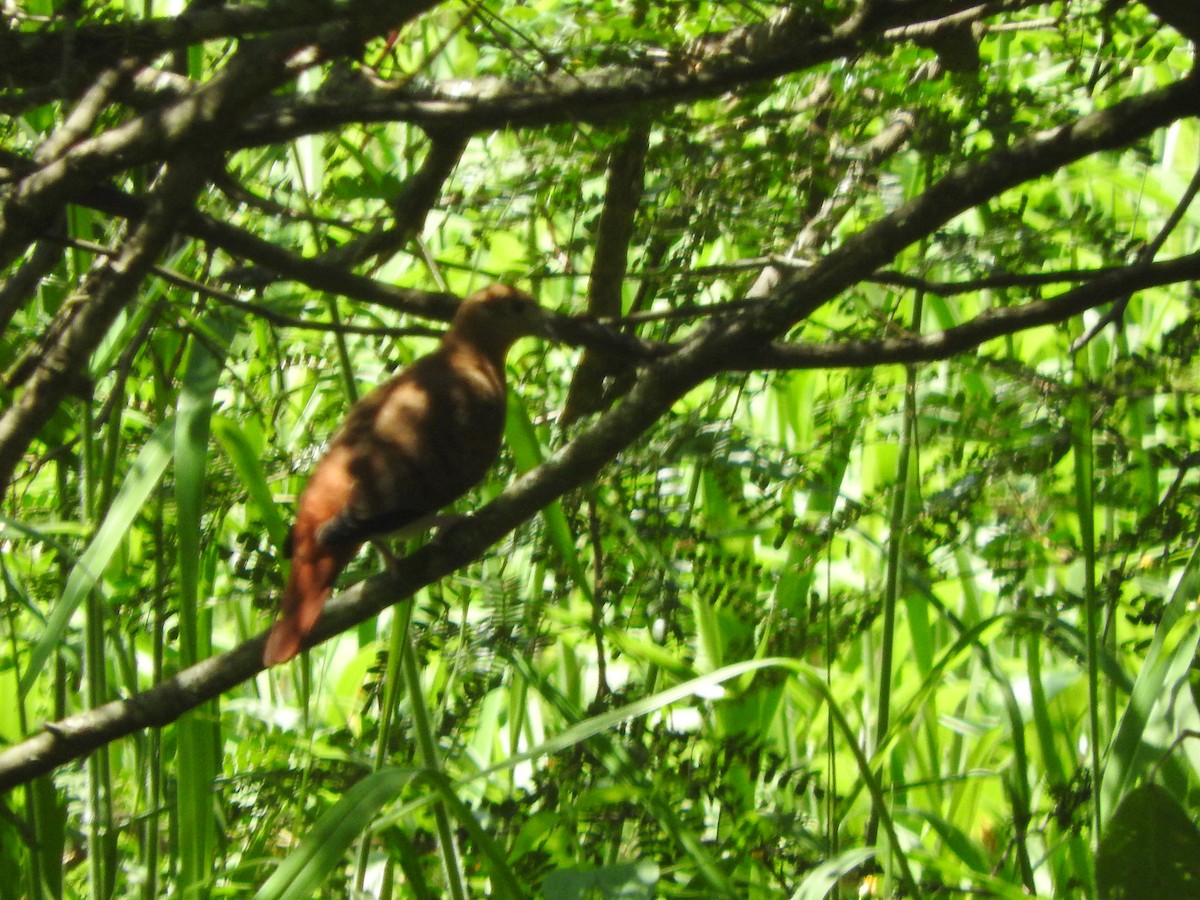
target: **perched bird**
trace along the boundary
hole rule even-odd
[[[340,572],[369,538],[399,530],[416,531],[436,517],[436,513],[481,480],[499,454],[506,413],[505,355],[516,339],[526,335],[551,336],[546,318],[532,297],[508,285],[492,285],[465,298],[439,346],[356,402],[332,440],[301,495],[285,552],[291,557],[291,570],[282,598],[282,611],[266,642],[263,659],[266,667],[287,661],[299,652],[303,639],[312,630]]]

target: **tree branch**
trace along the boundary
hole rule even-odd
[[[40,360],[16,402],[0,416],[0,495],[5,493],[23,453],[55,411],[79,373],[86,370],[86,360],[103,339],[113,321],[131,299],[148,270],[174,232],[181,210],[190,204],[209,176],[207,157],[195,155],[180,158],[165,170],[160,184],[151,197],[146,216],[130,229],[117,257],[94,270],[80,290],[63,304],[42,343]]]
[[[1090,154],[1123,146],[1177,120],[1200,112],[1200,77],[1196,74],[1145,95],[1124,100],[1067,124],[1028,137],[977,162],[965,164],[951,171],[921,194],[849,238],[807,270],[791,274],[763,308],[732,323],[723,351],[739,359],[755,352],[836,295],[861,280],[863,273],[884,268],[903,249],[970,209],[1028,181],[1045,176]]]
[[[1200,279],[1200,252],[1176,259],[1149,265],[1136,263],[1122,269],[1111,271],[1096,280],[1051,299],[989,310],[966,323],[934,334],[879,340],[856,340],[822,344],[774,344],[726,368],[731,371],[754,371],[768,369],[794,369],[867,367],[884,364],[907,364],[945,359],[977,348],[987,341],[1036,327],[1061,323],[1085,311],[1147,288]]]
[[[636,215],[644,190],[644,163],[649,144],[650,130],[646,123],[638,123],[614,148],[608,161],[605,196],[598,223],[592,269],[588,285],[588,312],[596,318],[619,317],[622,311],[622,292],[627,273],[629,248]],[[585,351],[574,370],[559,421],[564,426],[603,407],[605,403],[603,384],[606,376],[614,374],[611,357],[607,359]],[[633,373],[625,366],[628,376]]]
[[[258,106],[271,91],[295,78],[301,71],[325,58],[351,52],[376,33],[398,26],[428,8],[436,0],[407,0],[401,4],[384,0],[357,0],[347,6],[348,19],[324,23],[313,29],[296,29],[243,44],[230,62],[205,85],[165,106],[153,108],[129,121],[80,141],[45,164],[22,170],[0,214],[0,268],[18,255],[73,191],[136,165],[166,158],[182,148],[207,147],[215,151],[233,123],[241,120],[246,110]]]
[[[86,24],[32,31],[0,30],[0,71],[13,87],[37,87],[61,77],[64,59],[70,59],[71,84],[79,84],[104,69],[112,67],[128,56],[155,57],[212,40],[234,38],[244,39],[284,31],[316,27],[332,21],[355,17],[360,3],[319,0],[301,3],[278,0],[265,5],[251,4],[192,7],[175,17],[123,21],[117,24]]]
[[[445,128],[472,133],[515,127],[534,127],[560,123],[605,122],[616,116],[626,119],[638,109],[719,96],[737,88],[810,69],[837,60],[865,53],[879,40],[885,28],[924,23],[944,16],[938,4],[908,4],[898,8],[893,21],[877,23],[854,21],[833,30],[789,6],[782,18],[679,47],[643,53],[630,64],[602,66],[582,72],[569,69],[545,74],[524,83],[488,77],[415,87],[408,79],[390,84],[366,77],[342,79],[328,90],[311,95],[280,99],[248,118],[224,146],[233,149],[289,140],[305,134],[334,130],[352,123],[405,122],[429,129]],[[1034,6],[1033,0],[1023,0],[1018,6]]]

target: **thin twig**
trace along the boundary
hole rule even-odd
[[[1198,167],[1178,203],[1156,236],[1138,254],[1137,265],[1145,266],[1151,263],[1170,235],[1182,220],[1185,213],[1200,189],[1200,167]],[[1089,329],[1071,344],[1071,353],[1077,353],[1110,324],[1122,322],[1132,294],[1118,298],[1109,311],[1104,315]]]

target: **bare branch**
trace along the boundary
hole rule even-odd
[[[0,494],[7,490],[15,469],[28,446],[66,396],[76,375],[86,370],[86,359],[105,336],[113,321],[135,293],[144,276],[173,233],[181,211],[191,203],[210,173],[204,157],[184,157],[165,169],[160,186],[153,192],[146,216],[130,229],[117,257],[94,270],[78,293],[65,302],[42,344],[40,357],[18,400],[0,416]]]
[[[651,130],[643,123],[635,126],[615,148],[609,160],[605,196],[597,231],[593,268],[589,282],[588,308],[591,315],[598,318],[619,316],[622,311],[622,290],[627,272],[629,249],[636,214],[643,195],[644,164]],[[574,372],[560,420],[564,426],[603,407],[605,403],[603,384],[605,376],[612,374],[611,361],[585,351]]]
[[[728,366],[728,370],[801,369],[844,367],[867,367],[884,364],[907,364],[945,359],[977,348],[987,341],[1036,327],[1061,323],[1081,313],[1147,288],[1200,279],[1200,253],[1149,265],[1135,264],[1116,270],[1054,298],[986,311],[969,322],[935,334],[877,340],[855,340],[824,344],[776,344]]]
[[[486,78],[415,87],[409,80],[387,84],[371,78],[345,79],[315,95],[281,99],[247,119],[238,133],[229,135],[227,149],[281,141],[358,122],[406,122],[435,130],[441,128],[476,133],[508,127],[544,125],[567,122],[605,122],[619,115],[623,120],[640,109],[718,96],[736,88],[813,68],[826,63],[866,52],[885,30],[942,18],[948,7],[973,7],[979,4],[922,3],[899,6],[893,21],[877,23],[854,20],[834,30],[790,6],[781,18],[673,49],[645,53],[632,64],[606,66],[581,72],[568,69],[544,74],[525,83]],[[1023,0],[1017,6],[1034,6],[1033,0]]]
[[[730,329],[740,336],[729,337],[730,345],[740,347],[740,354],[752,352],[804,318],[825,302],[859,280],[864,272],[886,267],[901,250],[940,227],[959,214],[1022,183],[1052,173],[1063,166],[1097,152],[1124,145],[1184,117],[1200,111],[1200,78],[1194,75],[1159,90],[1125,100],[1059,127],[1031,136],[976,163],[966,164],[952,171],[921,194],[842,243],[805,272],[792,274],[773,298],[769,307],[752,318],[743,317]]]
[[[426,9],[435,0],[409,0],[403,3],[390,3],[385,0],[357,0],[346,7],[348,18],[322,24],[313,29],[294,30],[243,44],[232,60],[204,86],[163,107],[154,108],[129,121],[80,142],[42,166],[34,165],[15,173],[17,181],[0,214],[0,266],[17,256],[52,214],[58,210],[72,192],[129,167],[172,155],[180,147],[213,147],[234,121],[240,121],[246,109],[258,105],[266,95],[324,57],[350,52],[375,33],[397,26]]]
[[[90,24],[33,31],[0,30],[0,70],[13,86],[35,87],[55,80],[63,73],[63,59],[71,59],[69,70],[75,83],[82,83],[104,69],[116,66],[120,60],[132,56],[147,58],[217,39],[238,37],[243,39],[283,31],[320,25],[330,20],[355,15],[357,3],[320,0],[298,4],[280,1],[264,5],[252,4],[192,7],[175,17],[126,21],[116,24]]]

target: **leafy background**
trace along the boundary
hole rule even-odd
[[[1087,139],[1092,115],[1187,84],[1198,28],[1186,3],[636,3],[316,3],[151,5],[33,0],[2,11],[0,290],[2,528],[0,710],[0,863],[0,897],[341,896],[1196,896],[1198,525],[1194,174],[1200,166],[1194,81],[1150,124],[1129,116],[1119,139],[1049,162],[1035,135],[1059,127],[1060,145]],[[516,347],[505,454],[460,510],[532,496],[525,510],[393,573],[365,552],[341,578],[351,591],[339,634],[279,671],[256,672],[254,644],[275,610],[289,510],[324,442],[355,398],[429,347],[452,299],[496,280],[518,282],[573,326],[563,344]],[[881,223],[896,225],[958,171],[968,197],[829,290],[821,279]],[[1033,323],[1003,317],[1091,288],[1093,299]],[[687,373],[671,357],[703,345],[727,349]],[[921,344],[982,322],[1001,329],[957,344]],[[25,774],[29,747],[62,755]],[[1010,182],[986,181],[997,158],[1015,166]],[[143,706],[110,705],[165,683]],[[702,345],[743,328],[754,341]]]

